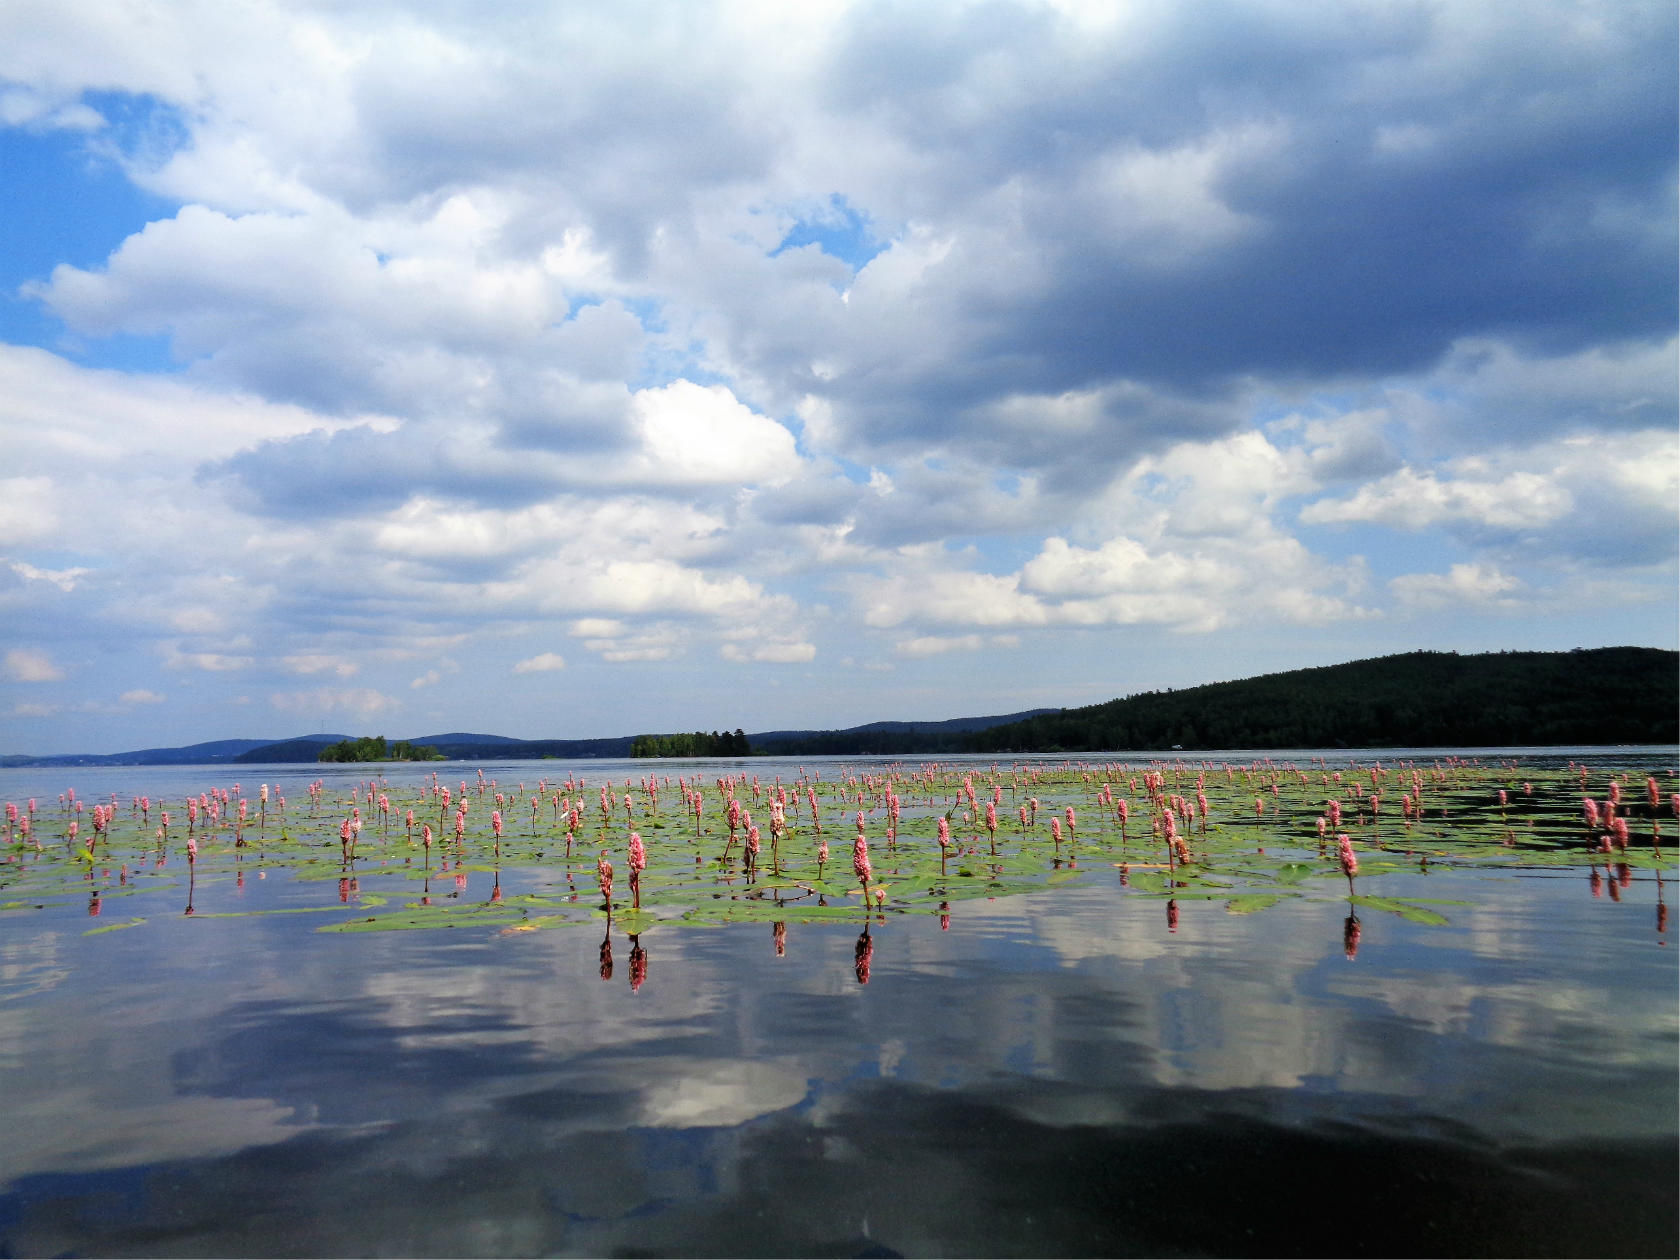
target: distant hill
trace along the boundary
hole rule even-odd
[[[424,736],[410,740],[410,743],[439,746],[446,744],[479,746],[509,744],[518,744],[530,742],[516,738],[496,735],[459,732],[452,732],[443,734]]]
[[[450,760],[490,760],[601,757],[628,757],[632,737],[611,737],[589,740],[522,740],[509,737],[464,733],[420,737],[407,742],[435,748]],[[246,764],[315,762],[321,750],[347,737],[313,736],[252,748],[234,759]]]
[[[1034,709],[1015,714],[921,722],[881,721],[841,731],[795,730],[765,732],[747,736],[754,752],[892,753],[903,750],[920,738],[932,750],[950,750],[952,739],[969,732],[1039,714],[1059,712],[1053,709]],[[278,741],[228,739],[178,748],[151,749],[115,754],[71,754],[51,756],[8,756],[0,759],[0,766],[195,764],[224,762],[251,764],[315,762],[322,749],[354,737],[339,734],[319,734]],[[528,740],[483,733],[450,732],[413,738],[410,743],[435,747],[451,760],[494,760],[560,758],[629,758],[634,736],[570,740]]]
[[[255,749],[276,746],[273,740],[231,739],[200,743],[182,747],[145,749],[113,754],[8,755],[0,758],[0,766],[96,766],[202,764],[230,763],[244,760],[244,755]],[[314,741],[316,749],[345,738],[341,735],[306,736],[304,741],[286,741],[290,743]]]
[[[1146,693],[994,727],[967,737],[966,749],[978,752],[1341,747],[1673,744],[1680,732],[1680,653],[1649,648],[1621,647],[1567,652],[1511,652],[1471,655],[1437,652],[1415,652],[1172,691]]]
[[[868,755],[896,757],[964,752],[1091,751],[1437,746],[1675,744],[1680,738],[1680,652],[1647,648],[1619,647],[1565,652],[1510,652],[1468,655],[1422,651],[1168,691],[1149,692],[1075,709],[1035,709],[1012,714],[929,721],[879,721],[840,730],[772,730],[747,735],[753,754],[803,756]],[[282,741],[226,740],[122,753],[0,757],[3,766],[67,766],[315,762],[321,749],[352,737],[322,733]],[[525,740],[490,734],[450,732],[409,741],[434,747],[451,760],[630,757],[633,736],[575,740]]]
[[[617,758],[630,756],[631,736],[577,740],[507,740],[493,743],[475,742],[453,742],[435,739],[428,741],[447,757],[460,760],[484,760],[562,758]],[[469,736],[468,740],[477,741],[481,737]]]
[[[243,764],[286,763],[316,762],[321,750],[351,737],[343,736],[319,735],[311,736],[254,747],[243,752],[233,760]]]
[[[781,730],[748,734],[748,740],[755,754],[772,755],[893,755],[963,751],[965,735],[1061,711],[1044,707],[1006,715],[958,718],[939,721],[879,721],[840,730]]]

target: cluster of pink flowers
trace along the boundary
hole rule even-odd
[[[854,873],[865,886],[872,877],[872,869],[866,836],[863,832],[859,831],[854,840],[853,853],[853,861]]]
[[[1343,873],[1351,880],[1358,872],[1358,860],[1353,848],[1351,838],[1344,833],[1337,836],[1339,851],[1339,859]]]

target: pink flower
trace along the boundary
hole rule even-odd
[[[639,872],[645,868],[647,863],[645,849],[642,839],[634,830],[630,835],[629,842],[629,864],[632,872]]]
[[[855,838],[853,849],[853,862],[854,872],[863,884],[867,884],[872,877],[872,869],[866,836],[860,831]]]
[[[1351,879],[1358,874],[1358,861],[1352,845],[1351,839],[1346,833],[1337,835],[1340,862],[1344,875]]]

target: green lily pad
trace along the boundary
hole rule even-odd
[[[1395,914],[1411,922],[1433,926],[1447,925],[1449,921],[1444,915],[1416,902],[1374,896],[1357,895],[1351,898],[1353,905]]]

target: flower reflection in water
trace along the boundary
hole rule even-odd
[[[868,984],[870,980],[871,963],[874,947],[874,942],[867,926],[856,942],[854,954],[854,970],[857,982],[861,984]]]

